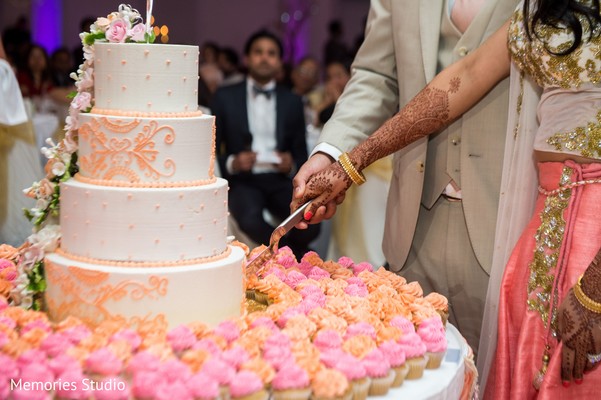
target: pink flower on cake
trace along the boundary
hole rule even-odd
[[[128,30],[127,34],[131,39],[133,41],[139,42],[144,41],[145,37],[146,29],[144,24],[135,24],[132,29]]]
[[[76,110],[83,111],[87,110],[91,105],[92,95],[88,92],[79,92],[73,99],[71,103],[71,107]]]
[[[113,42],[113,43],[117,42],[121,43],[125,42],[126,36],[127,38],[128,25],[126,21],[122,19],[116,19],[111,21],[110,25],[105,32],[106,38],[109,42]]]

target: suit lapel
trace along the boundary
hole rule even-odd
[[[284,140],[284,126],[283,126],[285,118],[286,109],[285,96],[281,88],[276,87],[276,95],[275,99],[276,103],[276,148],[281,149],[280,145]]]
[[[492,0],[486,0],[482,7],[460,39],[457,46],[464,46],[468,48],[477,48],[483,41],[483,40],[493,33],[489,30],[496,28],[501,25],[499,22],[494,19],[495,11],[502,1]],[[494,25],[490,23],[494,21]]]
[[[424,70],[427,82],[431,81],[436,74],[437,61],[438,57],[438,48],[440,32],[441,18],[441,12],[446,12],[443,10],[444,0],[420,0],[419,13],[419,21],[421,41],[421,45]],[[411,38],[407,38],[404,40],[411,40]]]
[[[242,126],[243,132],[250,132],[248,119],[247,100],[246,80],[238,85],[237,90],[238,94],[235,96],[236,100],[236,104],[234,104],[234,109]]]

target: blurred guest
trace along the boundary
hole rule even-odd
[[[341,61],[346,62],[350,59],[350,54],[346,44],[343,41],[343,26],[339,20],[332,20],[328,26],[328,39],[324,47],[324,62],[326,65],[333,61]]]
[[[53,52],[50,61],[50,65],[52,82],[55,87],[74,87],[74,81],[69,75],[74,71],[73,67],[74,63],[71,54],[66,47],[61,47]]]
[[[334,61],[326,66],[326,81],[324,87],[324,94],[322,102],[316,109],[318,118],[318,125],[321,126],[327,122],[331,116],[334,110],[336,102],[342,93],[346,85],[350,78],[350,65],[346,63],[338,61]]]
[[[228,85],[240,82],[244,80],[244,75],[240,71],[238,53],[232,48],[227,47],[220,50],[218,56],[217,63],[223,74],[224,79],[223,80],[222,85]]]
[[[17,77],[21,92],[24,98],[29,98],[38,112],[52,111],[53,107],[51,100],[67,105],[70,101],[67,97],[69,90],[64,88],[57,88],[53,85],[48,55],[45,49],[38,45],[32,45],[27,55],[27,63],[25,69],[18,71]]]
[[[223,73],[215,63],[206,63],[199,66],[199,96],[198,101],[200,106],[208,108],[204,111],[209,112],[209,108],[214,94],[217,89],[223,83]]]
[[[18,68],[23,68],[26,63],[26,57],[28,49],[31,43],[31,34],[29,28],[28,18],[23,15],[16,20],[13,26],[9,27],[3,32],[2,39],[5,49],[5,54],[11,58],[14,64],[16,64]]]
[[[267,244],[274,227],[264,219],[264,210],[268,210],[275,218],[282,220],[288,216],[292,190],[292,174],[307,158],[303,106],[300,98],[285,88],[276,84],[276,76],[282,64],[282,46],[280,40],[273,34],[267,31],[258,31],[249,38],[245,47],[245,63],[248,69],[248,78],[240,83],[219,88],[215,94],[211,109],[216,117],[216,144],[221,172],[229,181],[229,208],[240,229],[253,241],[259,244]],[[296,255],[300,256],[309,250],[309,243],[319,234],[319,226],[312,226],[309,231],[293,230],[281,240],[281,244],[290,246]]]
[[[216,64],[218,60],[218,57],[220,49],[216,42],[208,41],[202,44],[200,51],[200,65],[209,63]]]
[[[304,105],[305,117],[306,123],[313,125],[316,120],[316,107],[322,102],[323,94],[323,88],[319,85],[320,71],[320,65],[314,57],[307,56],[302,58],[292,71],[291,75],[292,85],[292,91],[301,97]]]

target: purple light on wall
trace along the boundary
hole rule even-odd
[[[62,26],[62,0],[31,0],[32,35],[34,42],[39,44],[43,47],[50,53],[62,45],[62,36],[61,32]]]
[[[285,60],[294,64],[307,54],[309,35],[309,31],[308,27],[313,10],[312,6],[314,2],[305,0],[282,0],[284,12],[281,14],[280,21],[283,27],[284,37],[283,39],[285,51]]]

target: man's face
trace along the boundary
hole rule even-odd
[[[281,66],[281,61],[278,45],[270,39],[266,38],[260,38],[253,43],[247,56],[246,57],[246,62],[248,69],[249,75],[259,83],[266,83],[275,77]]]

